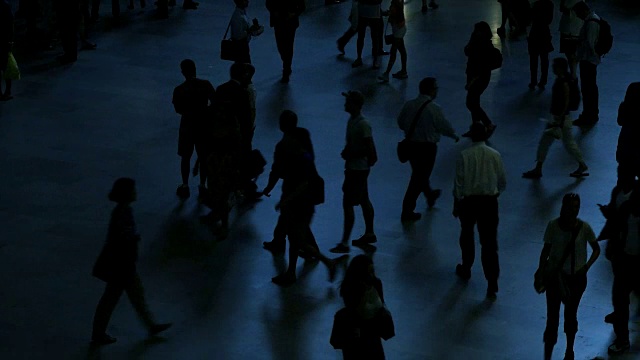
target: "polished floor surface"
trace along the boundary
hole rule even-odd
[[[108,2],[103,0],[100,27],[93,35],[99,49],[81,52],[77,64],[56,66],[54,50],[21,62],[23,79],[14,84],[14,100],[0,104],[0,324],[0,359],[340,359],[340,355],[328,342],[334,313],[342,306],[337,283],[329,284],[323,264],[299,262],[299,283],[285,290],[271,283],[270,278],[284,269],[286,261],[262,249],[261,242],[270,240],[278,214],[273,210],[279,194],[233,212],[231,237],[219,243],[198,218],[206,213],[193,196],[182,204],[174,194],[180,179],[176,147],[179,119],[171,104],[172,89],[182,81],[178,63],[188,56],[198,64],[198,75],[217,86],[227,80],[229,63],[219,60],[219,44],[233,8],[231,0],[203,0],[199,10],[172,9],[168,20],[154,20],[152,3],[144,11],[123,9],[121,24],[111,22]],[[476,21],[486,20],[495,31],[500,18],[499,4],[492,0],[442,0],[440,9],[422,15],[419,0],[409,0],[406,5],[409,78],[379,85],[371,65],[369,37],[365,45],[365,66],[352,70],[356,39],[348,45],[346,57],[339,57],[334,41],[348,26],[349,3],[325,7],[322,0],[309,0],[297,36],[291,84],[280,84],[280,64],[271,27],[250,43],[256,72],[258,127],[254,143],[269,159],[280,136],[277,117],[283,109],[293,109],[312,134],[319,170],[327,182],[327,202],[319,207],[312,226],[320,246],[325,252],[337,242],[342,232],[341,189],[343,162],[340,158],[347,118],[340,92],[356,88],[367,96],[364,113],[371,122],[380,159],[369,177],[378,241],[374,259],[396,327],[396,337],[384,344],[388,359],[541,359],[545,311],[545,296],[535,294],[532,284],[546,222],[558,215],[562,196],[571,190],[582,195],[581,215],[598,233],[604,222],[595,204],[607,202],[616,177],[617,108],[630,81],[640,81],[640,8],[631,1],[590,1],[595,10],[611,22],[615,35],[614,48],[599,67],[600,123],[588,132],[574,131],[592,175],[580,181],[567,176],[577,166],[558,142],[551,150],[540,181],[522,180],[521,173],[534,165],[536,147],[548,112],[551,91],[528,91],[528,48],[524,38],[492,39],[504,53],[504,66],[494,74],[482,102],[498,128],[490,143],[502,153],[508,176],[507,190],[500,198],[500,291],[496,302],[484,301],[486,286],[478,258],[468,285],[458,281],[453,270],[461,255],[458,246],[459,223],[451,214],[454,159],[470,142],[442,139],[431,183],[444,191],[435,208],[428,212],[422,198],[418,206],[424,218],[404,228],[398,216],[410,169],[395,159],[395,144],[402,136],[394,120],[403,102],[416,96],[419,79],[435,75],[441,88],[437,100],[459,133],[466,131],[471,119],[464,105],[465,57],[462,50]],[[104,285],[89,274],[103,242],[112,205],[105,197],[114,179],[125,175],[137,179],[139,200],[133,205],[142,239],[139,266],[150,308],[160,320],[175,324],[162,338],[148,339],[125,296],[115,311],[108,331],[119,342],[96,350],[89,347],[92,315]],[[608,358],[606,351],[615,335],[602,318],[611,311],[610,296],[612,277],[609,262],[602,256],[589,273],[589,284],[580,307],[576,359]],[[640,325],[632,323],[632,350],[621,359],[640,359]],[[263,0],[254,0],[248,9],[249,15],[269,24]],[[563,357],[565,340],[561,329],[554,359]],[[353,238],[364,230],[358,209]],[[556,11],[553,28],[557,29],[559,15]],[[352,256],[363,252],[352,247]]]

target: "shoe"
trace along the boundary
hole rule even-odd
[[[389,81],[389,73],[385,72],[377,77],[378,80],[383,83],[388,83]]]
[[[431,1],[429,4],[429,6],[430,8],[435,10],[436,9],[440,6],[434,1]]]
[[[277,285],[284,287],[287,287],[292,285],[296,282],[296,278],[295,274],[291,275],[286,272],[282,274],[272,278],[272,282]]]
[[[497,29],[497,33],[500,38],[504,38],[506,35],[506,31],[504,27],[500,27]]]
[[[620,341],[616,340],[613,344],[608,347],[608,354],[613,355],[621,354],[629,350],[630,346],[630,345],[629,341]]]
[[[341,243],[339,243],[333,248],[329,250],[332,253],[349,253],[350,251],[350,249],[348,245],[345,245]]]
[[[284,241],[278,241],[274,239],[274,240],[267,242],[263,242],[263,248],[274,253],[284,253],[286,248],[286,245]]]
[[[363,65],[363,62],[361,58],[356,59],[351,65],[352,67],[353,68],[359,67]]]
[[[615,312],[613,312],[605,316],[604,321],[604,322],[609,324],[613,324],[615,319]]]
[[[428,7],[427,5],[423,5],[421,9],[421,11],[423,14],[428,12]]]
[[[456,267],[456,271],[455,271],[457,276],[464,280],[469,280],[471,276],[471,274],[470,269],[466,269],[462,264],[458,264]]]
[[[402,214],[401,217],[401,221],[404,222],[410,222],[417,221],[421,218],[421,214],[419,213],[411,212],[413,213]]]
[[[393,74],[392,73],[392,77],[398,79],[404,79],[408,78],[408,75],[406,71],[402,70],[397,72]]]
[[[352,245],[355,246],[361,246],[370,244],[375,243],[377,242],[377,238],[376,235],[372,234],[365,234],[360,237],[360,238],[353,240],[352,241]]]
[[[542,175],[541,171],[534,169],[523,173],[522,176],[523,178],[530,179],[538,179],[542,177]]]
[[[103,334],[103,335],[95,337],[96,336],[92,337],[91,343],[95,345],[106,345],[116,343],[117,339],[106,334]]]
[[[586,165],[579,165],[578,169],[571,173],[570,174],[571,177],[574,177],[579,178],[589,176],[589,173],[587,172],[588,168]]]
[[[433,208],[437,199],[441,196],[441,190],[439,189],[435,189],[434,191],[433,189],[429,195],[427,195],[427,204],[429,209]]]
[[[168,329],[172,326],[172,323],[165,323],[163,324],[155,324],[150,327],[149,331],[149,335],[152,336],[158,335],[160,333]]]
[[[186,199],[189,198],[190,194],[190,191],[188,185],[183,184],[179,186],[176,191],[176,195],[182,199]]]
[[[341,54],[341,55],[345,55],[345,44],[342,44],[339,40],[335,43],[337,44],[337,48]]]
[[[530,90],[535,90],[536,84],[534,83],[530,83],[529,82],[528,87]]]

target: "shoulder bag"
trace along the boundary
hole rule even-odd
[[[237,61],[239,53],[237,47],[237,43],[232,40],[231,38],[227,39],[227,37],[231,24],[231,20],[230,20],[225,32],[225,33],[221,42],[221,59],[231,61]]]
[[[426,106],[433,100],[431,99],[425,102],[419,109],[415,116],[405,137],[402,141],[398,142],[397,149],[397,154],[398,158],[401,163],[406,163],[409,159],[411,154],[410,141],[409,140],[415,131],[418,119],[421,114]]]

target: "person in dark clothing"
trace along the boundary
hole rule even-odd
[[[288,83],[292,72],[292,62],[294,50],[294,43],[296,30],[299,26],[299,17],[306,8],[304,0],[266,0],[266,6],[270,14],[270,26],[274,28],[275,35],[278,51],[283,62],[282,83]]]
[[[625,174],[634,178],[640,177],[640,140],[640,109],[640,82],[633,82],[628,86],[624,100],[619,106],[617,122],[621,126],[616,153],[616,160],[618,163],[619,174]]]
[[[533,90],[537,86],[542,90],[547,83],[549,64],[549,52],[553,51],[553,46],[551,42],[552,37],[549,27],[553,19],[553,13],[554,5],[551,0],[537,0],[533,5],[531,14],[532,24],[528,39],[528,49],[530,61],[530,79],[529,88]],[[541,74],[540,81],[537,81],[538,59],[540,59]]]
[[[394,335],[393,323],[382,319],[392,320],[385,306],[383,289],[381,280],[376,277],[373,262],[367,255],[357,255],[351,262],[348,267],[343,281],[340,287],[340,295],[343,299],[345,307],[336,313],[330,340],[331,345],[336,349],[342,350],[344,360],[356,360],[360,359],[375,360],[384,360],[385,356],[381,338],[387,340]]]
[[[381,57],[383,54],[384,21],[382,17],[381,0],[358,0],[358,13],[357,30],[358,34],[357,41],[357,58],[352,64],[353,68],[363,66],[362,55],[367,27],[370,28],[371,41],[372,45],[373,63],[373,68],[379,68],[381,64]]]
[[[180,124],[178,143],[178,154],[181,158],[181,169],[182,183],[177,190],[177,195],[184,200],[190,196],[188,181],[190,174],[190,162],[194,147],[200,159],[206,159],[209,152],[207,144],[207,139],[202,137],[206,133],[208,109],[214,102],[215,90],[209,81],[196,78],[196,66],[192,59],[184,59],[180,65],[185,81],[174,89],[172,101],[176,112],[182,116]],[[207,166],[200,163],[200,198],[206,195]]]
[[[157,323],[148,309],[145,299],[142,284],[136,270],[136,263],[138,256],[138,244],[140,240],[140,236],[137,232],[132,210],[130,204],[136,200],[135,180],[128,178],[121,178],[116,180],[109,195],[109,200],[116,202],[116,206],[112,212],[106,242],[93,268],[93,276],[107,283],[106,288],[97,306],[93,321],[92,342],[97,345],[104,345],[114,343],[116,339],[106,334],[106,329],[113,311],[122,293],[126,292],[136,312],[147,328],[150,335],[156,335],[170,327],[172,323]]]
[[[303,144],[310,138],[307,130],[297,127],[297,115],[289,110],[284,110],[280,117],[280,127],[283,133],[283,137],[276,146],[272,168],[267,185],[261,193],[268,197],[280,178],[283,182],[281,198],[275,209],[280,211],[285,231],[288,236],[290,244],[288,269],[284,273],[272,278],[272,282],[281,286],[290,286],[296,281],[296,268],[299,248],[325,263],[329,271],[329,280],[334,281],[338,259],[329,259],[318,251],[310,226],[315,207],[313,200],[314,185],[318,176],[313,157]]]
[[[80,0],[57,0],[55,3],[55,7],[62,45],[64,54],[58,57],[58,61],[62,64],[69,64],[77,61],[78,51],[77,37],[80,19]]]
[[[467,80],[465,88],[467,90],[466,105],[470,112],[473,122],[482,122],[489,132],[489,136],[493,133],[496,127],[491,121],[481,106],[480,101],[481,96],[488,86],[491,78],[491,57],[495,49],[491,41],[492,35],[490,27],[485,21],[475,23],[474,30],[468,43],[464,49],[465,54],[468,58],[466,70]],[[467,132],[464,136],[470,136]]]

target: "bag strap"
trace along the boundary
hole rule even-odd
[[[225,40],[227,36],[228,32],[230,28],[231,22],[233,18],[233,15],[229,22],[224,35],[223,38],[223,40]]]
[[[416,125],[417,127],[417,122],[419,117],[428,104],[432,102],[433,100],[434,99],[429,99],[421,106],[415,116],[405,137],[405,139],[409,140],[415,131]]]
[[[568,257],[570,252],[572,252],[571,273],[573,275],[575,271],[575,242],[580,231],[582,226],[582,221],[578,219],[578,223],[572,231],[571,239],[565,248],[563,255],[559,263],[558,267],[558,271],[561,271],[562,267],[563,267],[564,263]]]

